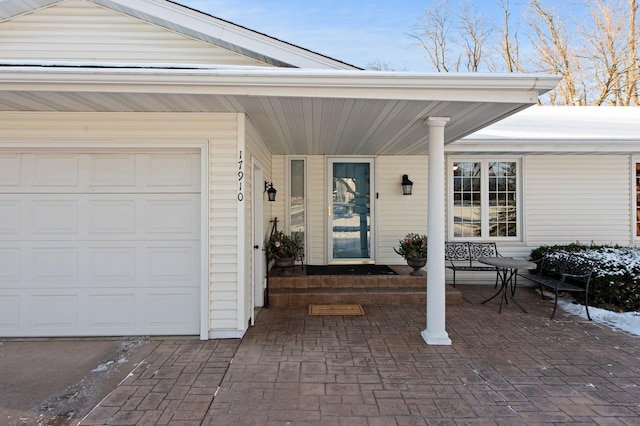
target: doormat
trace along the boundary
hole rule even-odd
[[[314,316],[328,316],[332,315],[336,316],[340,315],[353,316],[358,316],[365,315],[364,311],[361,305],[357,304],[322,304],[318,305],[308,305],[308,314]]]
[[[386,265],[378,265],[365,264],[361,265],[334,265],[322,266],[306,265],[306,275],[397,275],[396,272]]]

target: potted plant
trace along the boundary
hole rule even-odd
[[[423,234],[410,233],[405,236],[405,238],[400,240],[397,248],[393,248],[395,252],[400,255],[406,260],[408,265],[415,269],[409,274],[415,276],[421,276],[422,272],[419,270],[426,265],[427,259],[427,236]]]
[[[268,258],[275,260],[276,266],[283,267],[292,266],[301,251],[302,243],[298,235],[296,234],[290,236],[281,231],[275,231],[270,237],[267,245],[268,253]]]

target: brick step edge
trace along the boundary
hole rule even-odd
[[[349,289],[356,288],[360,289],[373,288],[388,288],[392,289],[403,288],[422,288],[426,290],[426,279],[423,277],[417,277],[401,276],[378,278],[355,277],[348,276],[340,278],[328,276],[317,278],[291,277],[269,277],[269,287],[273,289],[278,288],[305,289],[325,289],[338,288]]]
[[[322,304],[353,303],[365,305],[387,306],[426,305],[426,289],[417,288],[409,289],[369,288],[363,289],[356,288],[352,289],[269,289],[269,304],[274,307],[304,307],[310,304]],[[447,305],[458,305],[462,303],[462,293],[457,290],[447,288],[445,295]]]

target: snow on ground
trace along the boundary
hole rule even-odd
[[[605,324],[613,328],[625,331],[635,335],[640,336],[640,313],[634,312],[617,313],[590,306],[589,309],[590,315],[593,321]],[[579,316],[582,318],[587,319],[584,305],[578,304],[568,300],[564,300],[558,299],[558,306],[562,309],[568,312]]]

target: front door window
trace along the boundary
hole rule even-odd
[[[329,164],[331,180],[331,192],[329,215],[330,228],[329,237],[329,260],[334,262],[355,261],[370,261],[372,257],[371,231],[372,217],[372,205],[371,201],[372,185],[371,177],[373,165],[373,160],[345,160],[331,159]]]
[[[306,170],[305,159],[290,159],[290,187],[289,200],[290,228],[291,234],[295,234],[299,237],[304,249],[306,230]]]

